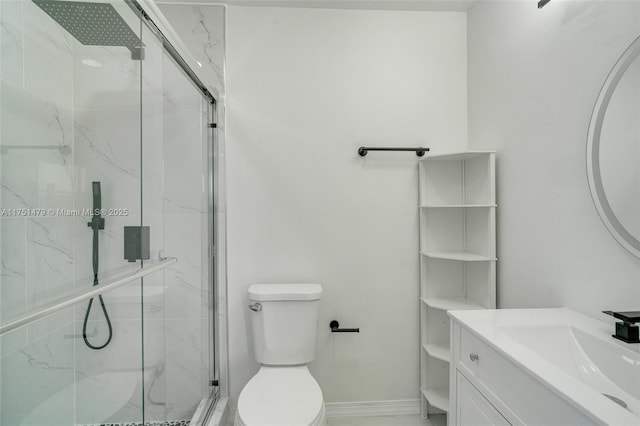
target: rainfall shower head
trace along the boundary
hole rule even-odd
[[[131,51],[132,59],[143,59],[143,44],[140,39],[124,20],[111,4],[79,1],[49,0],[31,0],[41,9],[57,22],[83,45],[102,46],[122,46],[127,48]]]

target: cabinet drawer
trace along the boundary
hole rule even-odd
[[[480,391],[490,402],[511,424],[552,425],[579,425],[583,426],[597,424],[594,420],[581,413],[560,395],[547,387],[540,381],[463,327],[460,336],[460,351],[456,366]]]
[[[461,374],[457,373],[457,417],[460,425],[489,426],[509,426],[511,425],[489,401]]]
[[[495,351],[489,347],[489,346],[474,335],[463,328],[461,332],[461,345],[460,358],[459,362],[469,369],[469,371],[475,375],[478,375],[478,370],[481,364],[486,364],[485,360],[489,359],[491,353]]]

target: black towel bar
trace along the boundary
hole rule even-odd
[[[361,156],[366,156],[369,151],[415,151],[416,155],[420,157],[425,156],[423,155],[431,149],[424,147],[408,148],[410,147],[360,147],[358,150],[358,154]]]

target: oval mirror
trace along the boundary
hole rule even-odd
[[[640,37],[638,37],[624,53],[615,65],[606,80],[596,102],[589,129],[587,148],[587,167],[590,190],[597,210],[607,228],[620,244],[640,259],[640,58]]]

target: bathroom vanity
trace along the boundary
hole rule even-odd
[[[451,359],[448,425],[640,425],[640,345],[631,345],[613,339],[611,335],[614,325],[612,321],[599,321],[582,315],[568,309],[530,309],[451,311]]]

